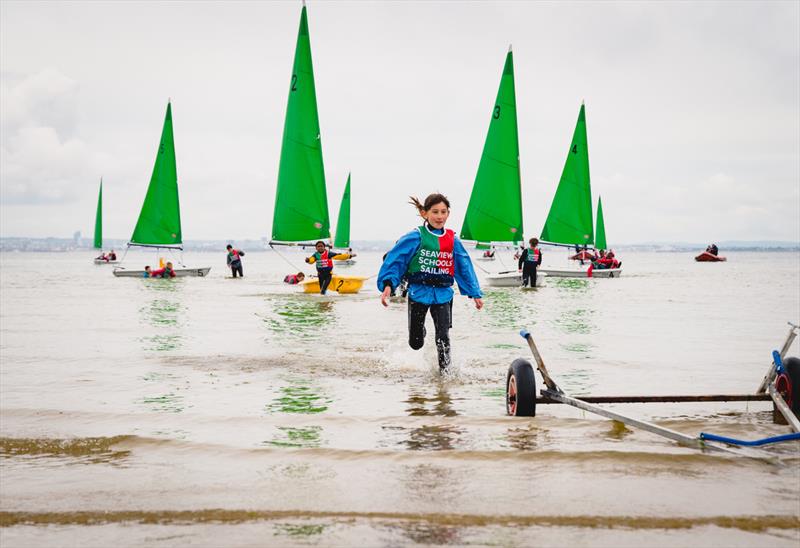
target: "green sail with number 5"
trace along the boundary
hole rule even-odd
[[[585,113],[585,108],[582,104],[562,175],[540,238],[547,242],[575,245],[592,245],[594,241],[592,206]]]
[[[330,239],[330,225],[318,114],[306,7],[303,5],[293,66],[290,82],[279,169],[272,229],[272,240],[280,242],[310,242]]]
[[[348,178],[341,202],[337,223],[334,243],[334,247],[339,248],[350,248],[350,186],[351,178],[349,173]]]
[[[102,196],[103,186],[102,179],[101,177],[100,186],[96,214],[96,220],[94,234],[94,249],[102,249]]]
[[[495,103],[493,108],[487,135],[460,236],[464,240],[478,241],[478,249],[488,248],[490,242],[520,242],[523,236],[518,134],[513,63],[513,53],[509,47]]]
[[[177,178],[176,158],[174,144],[171,104],[168,104],[163,129],[154,167],[144,202],[137,223],[130,241],[130,245],[160,246],[164,247],[181,246],[182,238]]]

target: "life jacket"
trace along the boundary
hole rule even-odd
[[[332,254],[326,249],[323,253],[315,252],[313,256],[315,259],[317,269],[332,269],[333,265]]]
[[[234,249],[232,249],[229,253],[230,264],[236,263],[237,262],[241,262],[240,254],[238,250]]]
[[[418,228],[421,238],[420,247],[410,261],[407,272],[409,283],[438,287],[451,287],[454,282],[454,248],[455,234],[453,230],[446,229],[442,235],[435,234],[424,224]]]
[[[295,285],[293,284],[298,284],[299,282],[298,276],[295,274],[291,274],[284,277],[284,283],[290,284]]]
[[[526,262],[531,263],[538,263],[541,256],[541,250],[538,248],[533,249],[527,248]]]

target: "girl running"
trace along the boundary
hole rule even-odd
[[[434,323],[439,367],[442,372],[451,364],[449,330],[452,325],[452,303],[454,292],[452,286],[455,281],[461,293],[473,299],[478,310],[483,307],[482,294],[470,257],[453,230],[443,228],[450,214],[450,202],[444,195],[436,193],[428,196],[422,204],[416,197],[411,197],[411,204],[415,206],[424,221],[423,225],[403,236],[388,253],[381,267],[377,280],[383,306],[388,306],[388,299],[393,290],[399,286],[404,276],[408,278],[408,315],[409,345],[416,351],[423,346],[426,332],[424,324],[426,315],[429,310]]]

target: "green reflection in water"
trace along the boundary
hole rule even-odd
[[[580,278],[553,278],[555,282],[555,286],[561,290],[583,293],[587,293],[590,286],[588,279]]]
[[[311,426],[303,428],[278,427],[279,435],[271,440],[263,442],[262,445],[293,448],[306,448],[319,447],[323,444],[321,436],[322,427],[316,426]]]
[[[142,343],[144,351],[166,352],[181,349],[184,341],[179,332],[188,309],[180,302],[180,296],[183,286],[182,280],[155,280],[143,279],[141,287],[143,291],[154,296],[153,300],[139,309],[140,317],[140,322],[146,330],[156,332],[141,337],[137,339]]]
[[[268,330],[276,334],[291,336],[295,338],[314,339],[318,337],[322,330],[335,327],[336,321],[334,310],[334,302],[330,300],[323,300],[318,297],[297,295],[270,295],[265,299],[267,306],[265,314],[261,316]]]
[[[492,389],[484,390],[480,395],[493,398],[498,398],[505,399],[505,388],[494,388]]]
[[[148,351],[155,351],[160,352],[176,350],[181,348],[183,343],[183,337],[179,335],[152,335],[154,336],[143,337],[138,340],[145,344],[143,348]]]
[[[508,288],[506,289],[491,289],[486,292],[484,299],[492,304],[484,309],[485,320],[490,326],[504,328],[515,327],[529,321],[527,312],[524,318],[520,303],[523,298],[520,292],[514,288]]]
[[[328,409],[328,405],[332,400],[319,392],[309,381],[299,380],[292,382],[290,385],[279,388],[280,395],[271,403],[267,405],[267,411],[271,413],[288,413],[309,414],[322,413]]]
[[[294,537],[308,537],[322,534],[323,532],[328,526],[323,524],[276,524],[275,526],[276,532],[274,533],[275,537],[280,535]]]
[[[179,413],[185,410],[184,397],[173,393],[169,393],[158,396],[148,396],[141,399],[138,403],[146,405],[153,411],[164,412]]]
[[[590,355],[594,349],[594,345],[581,343],[570,343],[566,344],[562,344],[561,347],[565,350],[572,353],[583,355]]]

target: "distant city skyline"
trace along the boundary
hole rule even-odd
[[[609,244],[751,240],[800,241],[800,2],[641,3],[403,2],[309,2],[309,22],[331,219],[334,223],[348,171],[352,173],[352,235],[355,240],[394,240],[419,222],[406,196],[442,191],[454,205],[448,227],[460,229],[479,161],[506,51],[513,42],[520,140],[525,236],[539,236],[563,167],[581,101],[585,99],[594,206],[601,195]],[[168,97],[172,98],[184,239],[189,240],[260,239],[270,233],[285,111],[301,3],[23,2],[5,0],[0,6],[0,236],[36,237],[91,236],[100,177],[104,180],[104,231],[106,238],[124,240],[131,235],[149,181]]]

